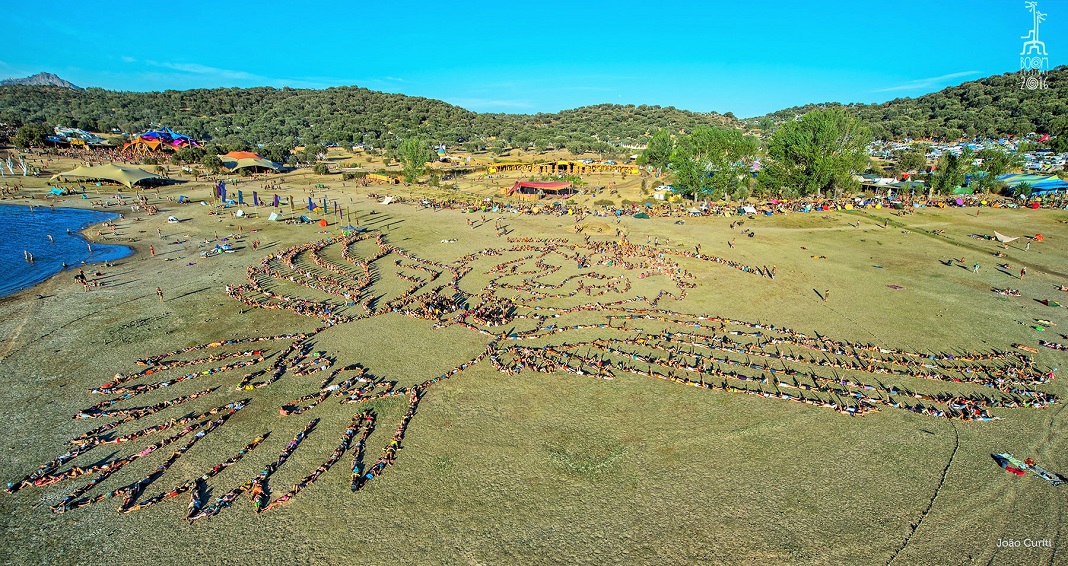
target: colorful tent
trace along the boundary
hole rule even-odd
[[[85,166],[80,166],[70,171],[56,174],[52,177],[53,181],[58,178],[69,179],[102,180],[112,181],[131,188],[135,185],[144,184],[157,184],[165,182],[166,178],[135,167],[128,167],[109,164],[89,167]]]
[[[143,150],[149,150],[166,149],[175,150],[186,147],[199,147],[199,144],[189,136],[175,132],[166,127],[162,129],[144,132],[133,137],[130,142],[124,144],[123,149],[132,147]]]
[[[219,156],[223,166],[232,171],[245,168],[264,169],[269,169],[276,172],[281,169],[281,165],[261,157],[255,153],[249,152],[244,152],[234,151]]]
[[[1013,189],[1022,184],[1028,184],[1032,189],[1032,195],[1040,195],[1044,194],[1064,191],[1068,191],[1068,181],[1065,181],[1056,176],[1052,176],[1031,174],[1005,174],[998,176],[998,180],[1005,182],[1008,188]]]

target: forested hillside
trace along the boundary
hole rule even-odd
[[[0,86],[0,123],[19,125],[26,123],[56,124],[96,131],[136,132],[163,124],[196,138],[232,145],[234,141],[246,144],[367,144],[380,147],[392,147],[402,138],[417,132],[438,143],[487,145],[492,138],[513,145],[567,148],[579,151],[624,143],[643,143],[656,129],[689,130],[700,124],[720,124],[730,120],[714,113],[704,114],[654,106],[597,105],[550,114],[521,115],[505,114],[479,114],[437,100],[377,92],[357,87],[338,87],[321,90],[281,88],[218,89],[137,93],[110,91],[94,88],[78,91],[56,87]]]
[[[338,87],[321,90],[264,87],[154,92],[121,92],[92,88],[77,91],[57,86],[0,86],[0,123],[18,126],[27,123],[71,126],[93,131],[136,132],[165,125],[197,138],[225,145],[365,144],[392,149],[401,139],[418,133],[437,143],[490,147],[492,140],[511,146],[603,151],[624,144],[644,144],[655,131],[663,128],[675,133],[692,131],[696,126],[741,124],[765,132],[814,108],[843,106],[837,103],[815,104],[790,108],[738,123],[731,113],[697,113],[669,107],[602,104],[552,113],[522,114],[479,114],[438,100],[379,92],[357,87]],[[915,98],[903,98],[876,105],[852,104],[843,107],[869,125],[877,139],[988,137],[1033,132],[1063,134],[1068,113],[1068,68],[1061,67],[1047,74],[1047,90],[1021,90],[1017,73],[988,77]]]
[[[1059,67],[1046,74],[1047,89],[1029,90],[1020,88],[1020,73],[1008,73],[968,82],[915,98],[899,98],[880,104],[853,104],[844,106],[870,125],[875,136],[880,139],[929,138],[952,139],[1026,134],[1030,132],[1047,133],[1060,133],[1064,131],[1064,117],[1068,115],[1068,67]],[[836,102],[788,108],[764,116],[745,120],[746,125],[767,129],[816,108],[842,106]]]

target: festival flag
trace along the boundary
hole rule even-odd
[[[242,190],[238,190],[238,204],[244,204],[243,198],[243,194]]]
[[[315,207],[315,205],[311,197],[308,197],[308,204],[307,209],[310,211],[314,211]]]
[[[260,203],[258,199],[258,195],[257,191],[253,191],[253,205],[259,207]]]
[[[273,201],[273,206],[277,208],[278,207],[280,206],[280,200],[279,196],[275,193]]]

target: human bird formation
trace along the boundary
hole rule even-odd
[[[755,284],[774,285],[775,270],[694,252],[630,243],[622,233],[613,238],[508,238],[505,245],[484,248],[447,263],[428,260],[389,243],[385,234],[371,231],[294,246],[268,255],[246,270],[247,282],[226,287],[227,295],[249,307],[285,311],[317,321],[318,327],[309,332],[218,340],[133,361],[136,370],[117,374],[88,393],[107,397],[74,414],[73,419],[109,421],[71,439],[69,450],[7,486],[8,493],[93,476],[51,507],[57,514],[111,499],[122,513],[130,513],[188,493],[187,520],[209,519],[247,497],[253,513],[268,513],[292,501],[351,453],[349,487],[357,492],[395,464],[419,405],[437,382],[453,378],[485,360],[505,378],[539,372],[605,380],[636,376],[702,389],[794,402],[856,417],[891,408],[925,416],[975,422],[1001,419],[1009,409],[1048,407],[1058,398],[1042,388],[1055,374],[1036,365],[1031,347],[983,352],[916,351],[810,335],[782,326],[684,310],[687,294],[700,284],[698,275],[726,268],[720,275],[730,277],[760,276]],[[452,326],[478,334],[486,348],[437,375],[413,376],[410,386],[380,377],[345,353],[316,349],[325,332],[355,321],[385,315],[407,317],[425,323],[430,334]],[[284,385],[302,393],[277,406],[278,425],[304,423],[303,413],[315,414],[272,459],[253,465],[260,471],[242,478],[230,477],[261,453],[273,431],[258,431],[242,449],[221,451],[230,457],[147,498],[151,486],[192,466],[173,466],[207,436],[232,423],[237,412],[262,404],[260,390]],[[290,457],[335,424],[342,432],[323,460],[278,496],[272,484],[279,470],[295,466]],[[365,453],[385,406],[408,402],[398,424],[373,463]],[[95,495],[89,494],[113,475],[143,459],[153,463],[143,476]],[[158,438],[126,455],[78,465],[98,445],[122,446]],[[136,400],[175,388],[189,388],[192,380],[206,388],[152,403]],[[336,423],[324,421],[332,404],[338,412],[355,403],[361,410]],[[216,498],[207,498],[209,480],[235,484]],[[200,402],[230,396],[213,407],[175,414]],[[1042,342],[1041,346],[1062,351],[1060,343]],[[172,443],[179,447],[160,459]]]

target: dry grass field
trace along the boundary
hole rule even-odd
[[[257,515],[245,495],[215,516],[187,523],[184,495],[130,514],[117,513],[114,499],[56,515],[49,509],[92,476],[0,495],[1,556],[4,563],[465,563],[1056,564],[1064,561],[1064,491],[1032,476],[1016,477],[999,469],[989,454],[1008,451],[1068,474],[1064,403],[1047,408],[990,409],[1000,420],[970,423],[887,408],[859,417],[780,399],[695,388],[620,371],[609,381],[567,372],[502,374],[485,360],[426,390],[393,465],[357,492],[350,491],[348,455],[284,507]],[[696,277],[684,300],[665,298],[656,305],[674,312],[785,326],[804,333],[922,353],[990,352],[1045,339],[1068,344],[1068,312],[1037,301],[1068,299],[1056,286],[1068,283],[1068,211],[925,209],[903,217],[886,210],[780,215],[746,220],[747,238],[725,218],[608,220],[635,245],[655,241],[664,251],[700,251],[753,265],[777,266],[774,280],[683,257],[678,264]],[[69,448],[68,441],[105,420],[72,420],[71,415],[107,397],[87,393],[116,374],[137,372],[134,360],[220,339],[313,331],[318,321],[287,312],[249,307],[226,296],[223,286],[247,283],[245,269],[291,246],[340,235],[335,217],[328,228],[268,222],[264,208],[247,218],[208,215],[209,186],[201,181],[161,189],[161,214],[117,221],[117,230],[92,237],[133,246],[138,253],[103,271],[106,284],[86,294],[66,273],[0,303],[0,374],[5,382],[0,424],[0,480],[17,481]],[[326,373],[284,377],[255,391],[234,390],[245,371],[239,369],[153,391],[116,407],[143,406],[218,385],[212,395],[119,429],[121,433],[246,397],[252,402],[191,449],[144,491],[147,498],[195,477],[269,430],[262,446],[206,483],[209,502],[256,475],[313,416],[322,421],[271,479],[272,491],[282,493],[323,461],[356,411],[374,410],[378,423],[366,446],[368,464],[379,456],[408,406],[405,397],[389,397],[354,406],[329,400],[304,414],[281,417],[277,407],[317,389]],[[493,231],[498,218],[513,237],[580,240],[572,217],[468,214],[372,201],[366,194],[420,194],[420,188],[342,185],[338,175],[323,178],[299,173],[281,177],[283,199],[328,196],[352,211],[354,220],[421,260],[449,265],[466,254],[510,245]],[[337,325],[315,336],[313,348],[404,388],[442,374],[483,352],[492,336],[389,312]],[[92,496],[144,478],[173,450],[167,447],[121,469],[87,494]],[[620,299],[677,290],[663,274],[644,278],[618,265],[584,270],[630,279],[635,286]],[[373,293],[383,304],[408,287],[391,255],[375,263]],[[472,260],[459,288],[476,295],[490,283],[493,265],[525,254],[506,251],[502,256]],[[83,467],[135,453],[156,439],[101,446],[74,463]],[[619,332],[591,328],[532,340],[534,346],[585,343]],[[1007,248],[968,236],[993,233],[1046,236],[1024,251],[1022,238]],[[283,279],[263,283],[283,295],[317,298],[318,294]],[[236,253],[202,257],[216,235],[236,237]],[[1041,348],[1034,360],[1042,368],[1066,368],[1066,353]],[[560,270],[544,280],[561,281],[580,272],[572,262],[548,258]],[[496,189],[484,182],[460,181],[462,192],[487,196]],[[998,548],[999,539],[1049,541],[1049,546]],[[1063,398],[1067,392],[1061,373],[1042,389]],[[351,246],[358,258],[374,253],[373,238]],[[539,307],[573,307],[575,300],[545,298]],[[1020,288],[1019,299],[995,295],[994,288]],[[343,265],[338,248],[327,248],[321,258]],[[598,317],[580,313],[566,324],[591,324]],[[628,177],[623,196],[637,193],[638,179]],[[42,194],[45,181],[33,180],[27,194]],[[177,194],[191,196],[195,204],[172,203]],[[659,333],[656,321],[631,323]],[[1038,333],[1036,318],[1057,323]],[[360,307],[349,304],[340,313],[356,316]],[[263,180],[246,180],[246,195]],[[514,332],[533,325],[516,320]]]

